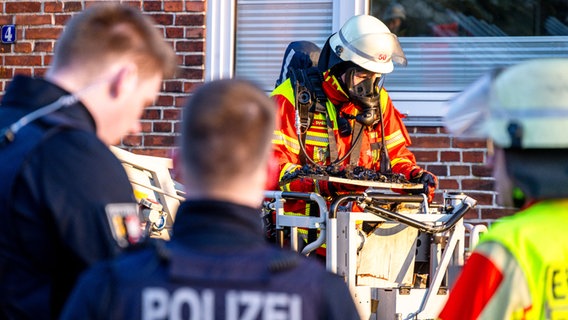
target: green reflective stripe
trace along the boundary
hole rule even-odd
[[[293,106],[295,103],[295,93],[291,84],[290,79],[287,79],[280,85],[273,90],[270,95],[272,97],[276,95],[280,95],[284,96]]]
[[[380,159],[380,155],[379,150],[375,149],[373,149],[372,152],[372,158],[374,163],[378,162]],[[393,165],[392,162],[391,165]]]
[[[404,158],[395,158],[391,160],[391,166],[394,166],[398,164],[399,163],[411,163],[413,162],[408,159]]]
[[[323,132],[311,131],[311,130],[306,133],[314,137],[321,138],[326,138],[328,137],[328,133],[327,132]]]
[[[326,118],[326,115],[322,113],[315,113],[314,116],[314,120],[320,120],[324,122],[325,122]],[[316,126],[320,128],[326,127],[324,126]],[[312,127],[314,126],[312,122]]]
[[[326,103],[326,107],[329,118],[332,124],[332,129],[335,130],[333,131],[338,130],[337,119],[336,109],[334,105],[328,99]]]
[[[306,214],[293,212],[284,212],[285,215],[294,216],[306,216]],[[298,230],[300,229],[299,227]]]
[[[279,179],[279,181],[281,181],[283,176],[296,170],[302,166],[290,163],[286,163],[280,172]],[[280,189],[283,191],[291,191],[290,188],[290,183],[280,187],[282,188]]]
[[[384,113],[386,109],[389,96],[388,95],[387,91],[383,88],[382,88],[379,95],[381,111]]]

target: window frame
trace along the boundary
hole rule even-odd
[[[204,78],[206,82],[214,79],[231,78],[235,76],[236,47],[237,3],[248,3],[263,2],[263,0],[209,0],[207,12],[205,66]],[[423,126],[443,126],[442,121],[447,109],[447,102],[460,92],[462,88],[440,86],[440,90],[424,89],[415,90],[399,89],[395,86],[389,86],[389,78],[403,77],[411,71],[404,69],[398,72],[395,68],[395,73],[388,76],[385,86],[389,92],[394,104],[402,113],[408,115],[404,122],[408,125]],[[344,1],[338,0],[332,0],[332,32],[336,32],[347,19],[354,15],[369,13],[369,0]],[[539,57],[539,52],[530,56],[516,57],[499,61],[492,61],[484,66],[488,70],[496,66],[505,66],[529,58]],[[406,45],[419,42],[436,42],[437,38],[431,37],[420,38],[414,37],[406,37],[400,39],[403,48],[408,56],[412,56],[412,50],[407,50]],[[293,3],[299,0],[269,0],[271,4],[277,1],[281,3]],[[425,62],[412,57],[409,62],[409,70],[412,64]],[[449,62],[453,63],[453,59],[457,60],[461,57],[457,55],[450,56]],[[454,38],[458,46],[463,40]],[[568,42],[568,35],[560,40]],[[453,39],[446,39],[447,43],[453,43]],[[472,42],[483,40],[475,37]],[[516,40],[512,38],[511,42],[514,46]],[[458,73],[464,71],[460,69],[455,69]],[[422,52],[418,52],[418,57],[422,56]],[[283,53],[285,48],[281,48]]]
[[[230,78],[234,76],[235,47],[236,25],[236,16],[237,0],[228,1],[226,0],[208,0],[208,4],[206,16],[206,37],[205,68],[204,77],[206,82],[215,79]],[[347,1],[333,0],[333,11],[332,26],[333,32],[337,31],[344,22],[350,17],[357,14],[365,14],[368,10],[367,0],[359,0]]]

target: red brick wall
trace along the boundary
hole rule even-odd
[[[472,223],[483,223],[487,224],[499,217],[513,213],[512,209],[504,208],[498,205],[497,195],[495,191],[495,180],[492,176],[492,169],[486,165],[488,156],[485,141],[467,141],[450,136],[443,127],[407,127],[413,143],[410,148],[416,156],[417,163],[427,170],[437,175],[439,179],[439,191],[436,195],[435,202],[442,203],[442,191],[455,192],[462,192],[478,201],[477,207],[467,213],[465,219]]]
[[[176,50],[180,65],[180,71],[175,80],[165,81],[162,90],[154,105],[146,110],[142,118],[143,129],[142,133],[124,138],[121,147],[137,153],[167,157],[175,141],[179,126],[180,107],[184,99],[194,86],[203,81],[205,39],[205,20],[206,0],[164,1],[146,1],[121,1],[138,8],[154,19],[168,41]],[[511,211],[497,207],[493,180],[490,169],[484,166],[487,155],[484,142],[468,142],[458,141],[448,135],[441,127],[408,127],[413,143],[411,148],[415,153],[418,163],[440,177],[440,190],[460,191],[478,200],[478,207],[467,214],[466,218],[472,222],[487,222]],[[17,24],[17,42],[13,44],[0,44],[0,96],[4,91],[7,83],[14,74],[23,74],[41,77],[45,72],[51,58],[55,41],[67,20],[73,15],[94,2],[87,1],[60,1],[51,0],[35,1],[5,0],[0,3],[0,24]],[[436,198],[436,202],[441,202],[441,191]]]
[[[156,21],[157,26],[163,33],[166,39],[176,51],[180,66],[176,79],[165,81],[161,92],[154,104],[145,111],[142,120],[143,133],[124,138],[120,146],[134,152],[159,156],[167,156],[175,142],[176,133],[179,129],[180,107],[193,86],[203,81],[205,39],[205,18],[206,0],[181,1],[169,0],[164,1],[140,0],[122,2],[141,9],[144,13]],[[0,44],[0,97],[3,93],[7,84],[16,73],[39,77],[44,74],[51,59],[56,39],[71,16],[97,1],[75,1],[47,0],[37,1],[3,0],[0,4],[0,25],[16,24],[17,39],[15,44]]]

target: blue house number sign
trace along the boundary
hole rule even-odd
[[[16,30],[15,25],[3,25],[1,29],[1,39],[2,43],[14,43],[16,39]]]

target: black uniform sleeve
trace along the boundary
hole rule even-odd
[[[62,320],[68,319],[70,320],[81,319],[85,320],[106,319],[110,317],[107,315],[112,313],[111,307],[112,299],[112,288],[113,282],[111,266],[111,262],[97,263],[90,269],[82,274],[70,296],[66,303],[60,318]]]
[[[326,311],[322,319],[335,320],[357,320],[361,319],[359,315],[352,297],[347,286],[341,277],[335,274],[327,273],[323,281],[323,289],[324,305]]]
[[[46,203],[57,232],[56,237],[77,257],[88,265],[100,260],[115,256],[122,250],[113,234],[107,213],[107,205],[112,204],[128,203],[135,207],[135,201],[132,189],[121,163],[103,143],[97,139],[93,133],[75,130],[67,130],[48,139],[35,154],[31,167],[38,171],[33,174],[42,177],[37,187],[38,197],[44,197],[42,202]]]

